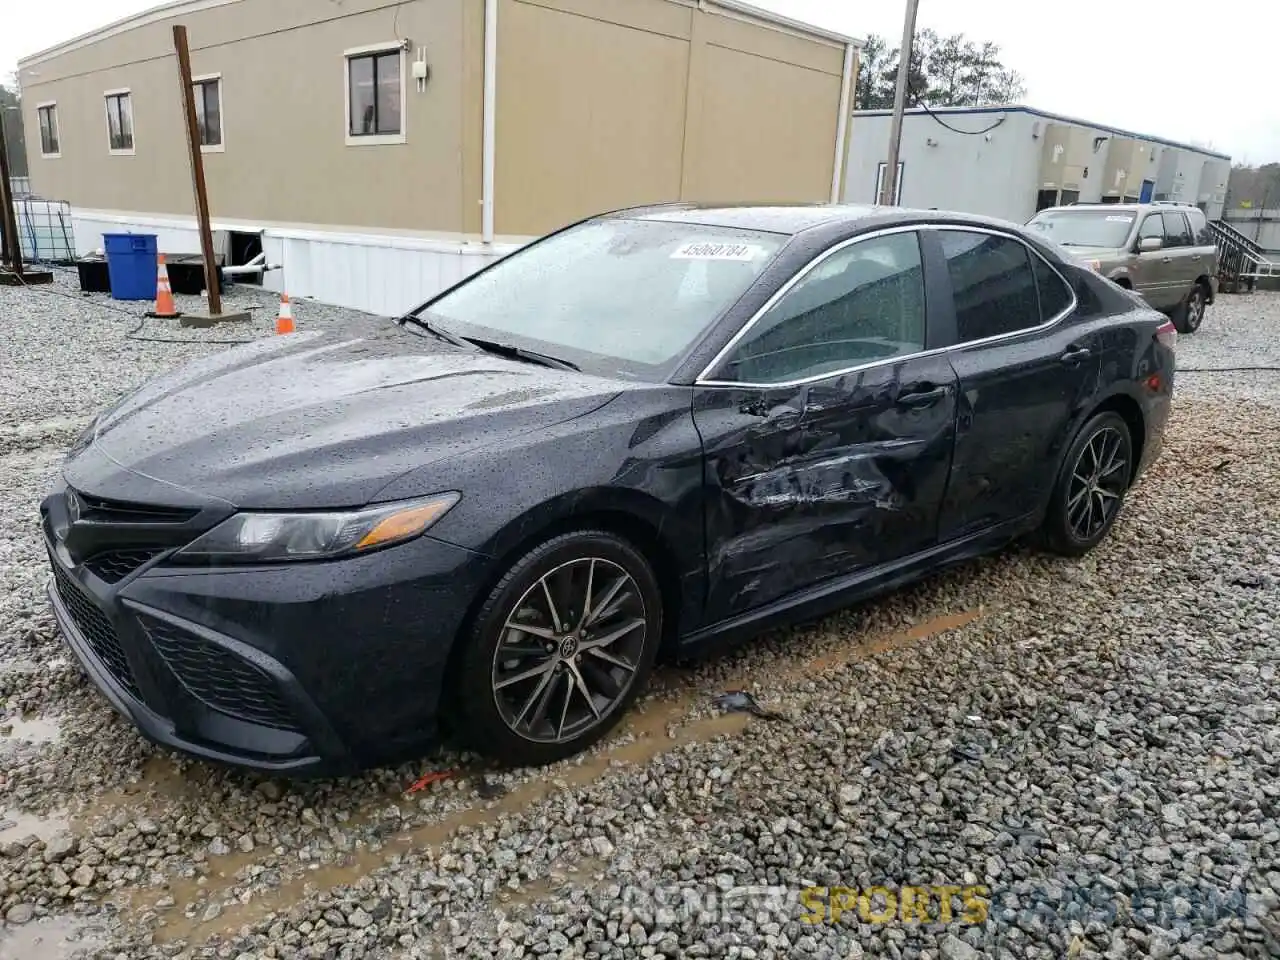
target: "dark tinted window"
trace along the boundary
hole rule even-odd
[[[1172,247],[1187,246],[1191,245],[1191,236],[1185,215],[1180,212],[1163,212],[1165,232],[1165,247]]]
[[[1033,265],[1039,298],[1041,322],[1047,322],[1055,318],[1070,306],[1073,294],[1061,277],[1042,257],[1033,254],[1030,259]]]
[[[813,377],[870,362],[924,350],[925,302],[918,234],[909,232],[873,238],[853,244],[828,257],[808,273],[757,321],[715,376],[719,379],[756,383],[775,383]]]
[[[1037,282],[1030,263],[1028,250],[1020,241],[994,235],[945,230],[939,232],[954,292],[959,342],[965,342],[982,339],[1036,326],[1041,323],[1037,291]]]
[[[1214,239],[1205,215],[1201,210],[1193,210],[1187,212],[1195,246],[1214,246]]]

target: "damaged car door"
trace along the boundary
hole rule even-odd
[[[949,471],[957,397],[957,379],[945,355],[931,351],[926,280],[918,231],[900,228],[837,243],[791,279],[726,346],[694,387],[694,419],[704,444],[708,562],[708,623],[713,623],[777,601],[810,586],[866,570],[933,546]]]

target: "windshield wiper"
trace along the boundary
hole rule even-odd
[[[441,340],[465,349],[473,349],[476,345],[436,324],[432,323],[419,315],[413,314],[407,314],[397,318],[396,322],[401,324],[410,323]]]
[[[513,345],[475,338],[468,337],[464,339],[469,343],[491,353],[548,367],[575,371],[579,371],[581,367],[563,358],[537,352]]]

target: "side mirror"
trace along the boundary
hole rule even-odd
[[[1163,245],[1163,239],[1156,237],[1145,237],[1140,240],[1138,248],[1138,252],[1153,252],[1161,249]]]

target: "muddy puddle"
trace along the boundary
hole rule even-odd
[[[336,863],[319,863],[250,898],[226,904],[205,922],[202,905],[190,918],[181,912],[196,905],[222,901],[236,884],[234,878],[262,860],[265,851],[209,858],[210,874],[201,880],[173,880],[168,887],[176,905],[154,934],[157,943],[185,940],[201,941],[215,934],[227,935],[292,906],[311,893],[349,885],[411,850],[440,848],[462,829],[495,824],[502,816],[520,813],[559,789],[588,787],[617,765],[642,765],[685,745],[740,734],[754,719],[746,713],[724,713],[687,720],[687,715],[716,692],[670,681],[657,683],[662,699],[652,698],[631,713],[620,734],[603,749],[567,766],[539,772],[494,801],[481,800],[432,822],[392,833],[376,850],[362,843]],[[982,609],[934,618],[899,633],[840,648],[784,667],[768,675],[771,683],[804,677],[865,657],[903,647],[964,626],[982,617]],[[555,877],[498,894],[503,903],[532,901],[546,895],[560,881]],[[347,830],[370,821],[371,815],[345,821]],[[749,687],[754,677],[743,674],[735,683]],[[720,689],[734,689],[733,681]]]
[[[43,816],[16,810],[0,810],[0,845],[23,841],[33,836],[42,841],[47,841],[57,835],[70,831],[71,827],[70,820],[63,811]]]
[[[0,744],[11,743],[41,744],[55,741],[61,736],[61,723],[55,718],[33,716],[13,716],[0,719]]]
[[[30,921],[22,925],[6,925],[0,928],[0,960],[69,960],[82,952],[86,954],[106,946],[106,937],[99,929],[88,926],[75,918],[62,916]]]

